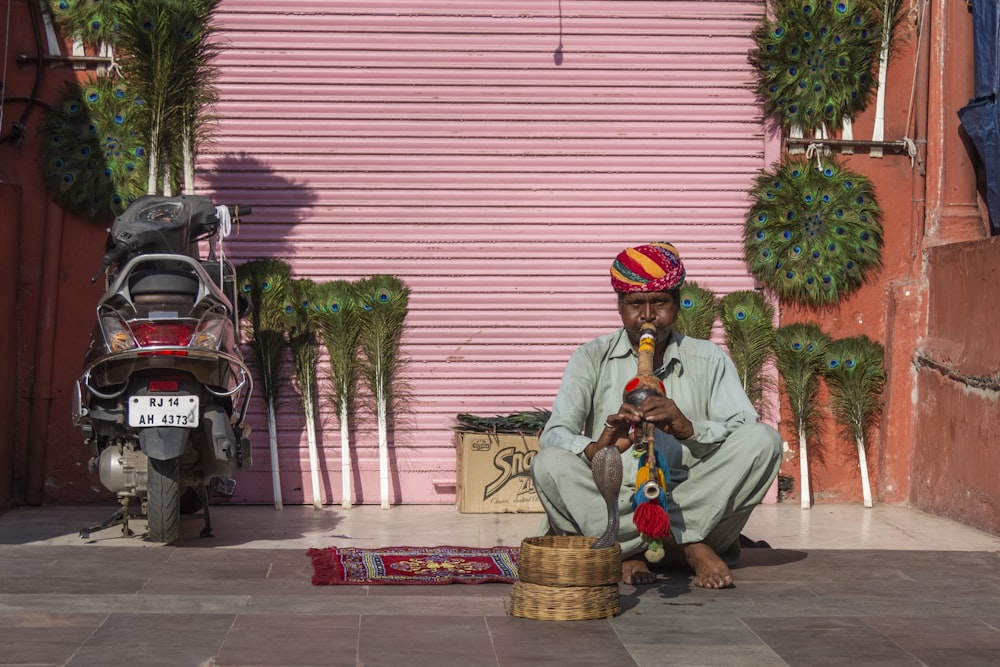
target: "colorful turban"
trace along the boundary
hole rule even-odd
[[[616,292],[622,293],[667,291],[680,287],[684,282],[686,273],[678,252],[674,246],[664,241],[625,249],[616,258],[611,268],[611,283]]]

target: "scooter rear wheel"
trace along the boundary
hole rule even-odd
[[[154,459],[149,459],[148,476],[147,519],[148,523],[148,539],[155,542],[172,543],[178,539],[180,530],[180,506],[179,459],[175,458],[165,461]]]

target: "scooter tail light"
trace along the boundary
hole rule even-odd
[[[111,352],[122,352],[137,347],[137,342],[131,331],[123,321],[117,317],[102,317],[102,327],[106,343]]]
[[[194,328],[192,324],[181,322],[144,321],[139,323],[133,323],[132,331],[139,346],[144,347],[162,346],[185,347],[190,343]]]
[[[190,347],[213,351],[218,350],[223,342],[223,335],[227,320],[220,318],[204,319],[199,324],[191,338]]]

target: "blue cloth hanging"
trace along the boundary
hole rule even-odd
[[[973,39],[975,78],[975,96],[958,113],[962,125],[972,142],[981,161],[985,183],[983,197],[987,204],[991,234],[1000,236],[1000,106],[996,97],[1000,89],[1000,11],[997,0],[972,0],[974,34]]]

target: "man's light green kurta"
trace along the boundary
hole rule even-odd
[[[671,479],[668,486],[672,533],[678,543],[704,541],[720,552],[732,548],[752,508],[761,501],[776,473],[780,460],[780,437],[771,427],[758,423],[758,416],[743,389],[738,373],[730,358],[715,343],[674,334],[656,374],[664,383],[666,393],[695,427],[693,438],[682,441],[656,430],[656,447],[668,461]],[[549,420],[540,438],[541,451],[531,465],[536,487],[552,525],[564,532],[598,536],[607,524],[607,509],[595,486],[583,451],[601,429],[608,416],[618,413],[625,384],[637,373],[637,357],[623,328],[582,345],[571,355]],[[622,516],[619,540],[626,557],[644,549],[630,516],[637,463],[630,450],[623,455],[624,481],[619,503]]]

